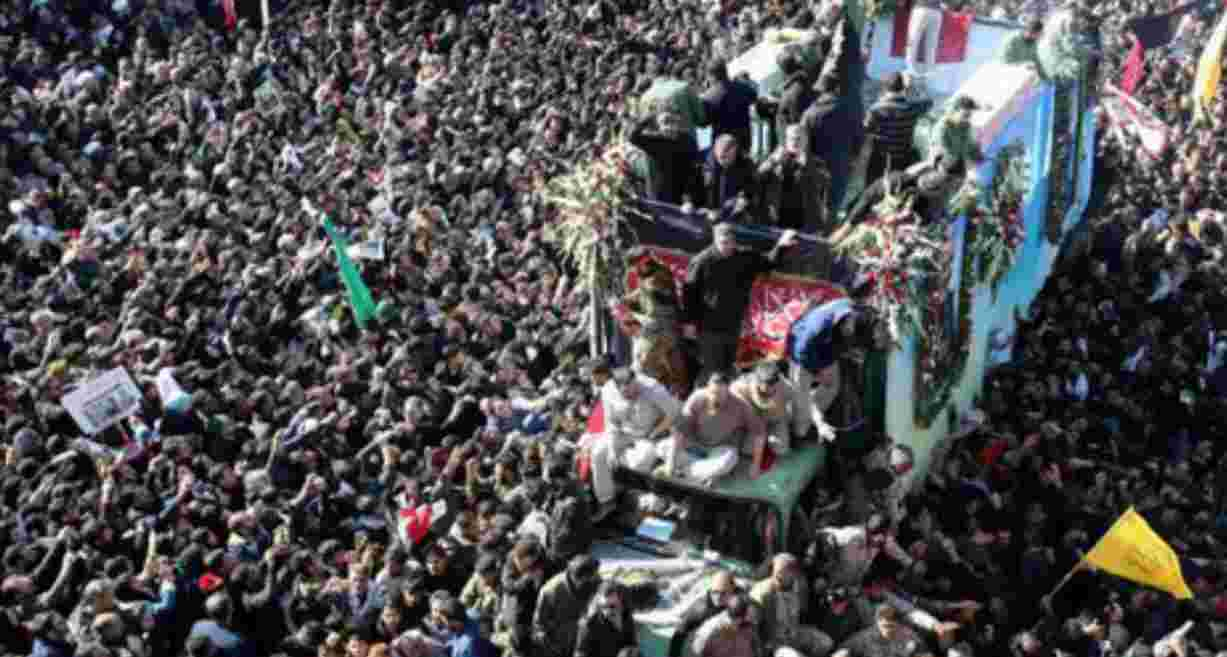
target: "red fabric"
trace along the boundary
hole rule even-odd
[[[969,35],[974,16],[972,13],[960,13],[945,11],[942,17],[942,21],[939,33],[939,42],[935,57],[935,64],[957,63],[966,60]]]
[[[235,6],[235,0],[222,0],[222,7],[225,18],[225,24],[228,31],[233,31],[237,25],[237,14]]]
[[[900,0],[894,15],[891,56],[899,58],[904,57],[906,52],[907,36],[911,10],[911,0]]]
[[[1000,457],[1004,454],[1008,447],[1008,443],[1004,440],[996,440],[982,449],[977,458],[979,464],[983,466],[995,464]]]
[[[583,453],[577,457],[576,462],[577,480],[586,483],[591,480],[591,456],[587,453]]]
[[[224,582],[222,578],[212,573],[207,573],[198,579],[198,586],[201,591],[207,595],[219,590]]]
[[[1143,71],[1144,57],[1144,49],[1142,43],[1135,37],[1133,40],[1133,46],[1124,64],[1122,75],[1119,87],[1124,93],[1132,95],[1141,79]]]
[[[768,472],[775,464],[778,458],[776,452],[768,445],[764,450],[764,455],[762,461],[762,474]]]
[[[944,10],[938,37],[939,41],[935,57],[935,64],[957,63],[965,60],[971,25],[974,17],[972,13],[959,13]],[[905,57],[911,10],[911,3],[907,0],[903,0],[894,15],[891,53],[891,57]]]
[[[603,406],[599,400],[597,400],[589,416],[587,427],[587,433],[597,435],[604,432],[604,421]]]
[[[846,296],[842,288],[828,282],[782,274],[771,274],[758,278],[754,283],[741,334],[736,361],[739,366],[746,366],[765,358],[781,358],[786,355],[787,337],[792,324],[813,304],[819,304]],[[653,246],[644,248],[643,253],[635,262],[636,267],[641,258],[654,258],[670,268],[681,298],[681,285],[685,281],[690,255],[680,251]],[[634,291],[639,285],[637,270],[633,265],[626,277],[626,289]]]
[[[410,540],[411,544],[418,544],[427,534],[431,525],[431,508],[428,504],[415,508],[403,508],[398,512],[403,535]]]

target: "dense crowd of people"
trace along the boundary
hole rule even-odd
[[[615,464],[713,482],[748,460],[754,475],[804,441],[834,441],[839,465],[805,500],[814,522],[805,554],[775,554],[753,583],[720,572],[677,627],[671,655],[1044,655],[1210,655],[1227,650],[1217,442],[1227,373],[1219,202],[1224,124],[1196,126],[1184,99],[1208,16],[1190,18],[1173,46],[1152,51],[1139,96],[1169,124],[1174,140],[1163,158],[1147,159],[1102,131],[1096,163],[1107,190],[1089,212],[1090,238],[1063,261],[1017,333],[1013,361],[991,374],[976,420],[937,447],[928,475],[908,484],[909,450],[878,436],[861,452],[844,448],[826,414],[840,391],[838,348],[872,341],[848,307],[825,308],[812,322],[827,342],[795,351],[791,370],[767,363],[741,375],[730,371],[748,281],[704,272],[734,257],[766,270],[796,241],[787,231],[770,256],[738,254],[726,228],[692,270],[684,312],[667,293],[652,301],[652,348],[665,343],[668,380],[588,357],[587,294],[543,230],[555,212],[537,189],[624,132],[652,163],[641,187],[649,198],[812,233],[834,227],[853,155],[867,142],[871,175],[905,177],[936,208],[979,155],[965,148],[966,106],[948,117],[947,145],[922,162],[907,138],[925,106],[897,76],[868,110],[864,138],[842,131],[855,78],[842,4],[782,0],[754,6],[733,2],[415,2],[388,0],[289,3],[268,32],[245,19],[228,26],[223,1],[21,0],[0,5],[0,188],[6,201],[0,245],[0,412],[4,452],[0,489],[0,654],[45,657],[278,656],[611,656],[635,652],[634,610],[655,594],[602,576],[587,548],[592,528],[616,510]],[[1085,568],[1047,596],[1117,514],[1134,505],[1182,555],[1195,599],[1183,602]],[[727,62],[776,26],[817,29],[814,58],[783,57],[784,86],[762,94],[728,75]],[[84,440],[64,395],[114,367],[124,367],[143,393],[137,414]],[[688,82],[701,96],[715,140],[706,161],[676,111],[631,117],[632,102],[664,76]],[[379,312],[365,328],[355,321],[321,215],[354,244],[377,245],[380,256],[359,261]],[[774,118],[776,151],[759,165],[748,161],[750,111]],[[1160,8],[1107,2],[1091,8],[1110,45],[1127,19]],[[1048,3],[974,3],[974,11],[1036,27]],[[698,337],[702,380],[692,394],[681,349],[679,340]],[[599,399],[607,419],[604,442],[585,436],[587,417]],[[844,486],[872,483],[885,505],[853,503]],[[1123,48],[1107,48],[1104,70],[1118,71]],[[806,269],[825,274],[830,253]]]

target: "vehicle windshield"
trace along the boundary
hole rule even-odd
[[[790,540],[804,535],[794,524],[802,522],[794,512],[801,494],[813,479],[820,463],[821,449],[812,444],[777,458],[770,468],[758,478],[750,478],[743,467],[710,488],[690,482],[638,473],[624,467],[616,472],[620,485],[626,492],[612,521],[605,524],[606,530],[597,538],[613,553],[608,556],[619,562],[652,563],[657,568],[664,567],[658,562],[676,560],[678,569],[682,563],[717,560],[729,567],[739,563],[750,568],[764,562],[775,551],[792,547]]]

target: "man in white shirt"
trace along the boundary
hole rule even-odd
[[[613,510],[617,491],[613,479],[614,468],[620,462],[637,471],[650,472],[656,459],[656,442],[668,436],[681,409],[681,404],[663,385],[648,377],[625,368],[617,368],[600,390],[605,426],[603,435],[597,437],[591,449],[591,466],[593,490],[599,505],[593,520],[599,522]]]

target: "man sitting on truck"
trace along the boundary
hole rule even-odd
[[[681,405],[664,386],[650,378],[623,367],[614,370],[610,379],[602,386],[600,391],[605,423],[605,433],[596,440],[591,449],[592,486],[599,506],[593,517],[593,522],[600,522],[614,510],[617,493],[613,477],[614,468],[620,462],[638,471],[650,472],[657,458],[656,442],[667,436],[681,410]]]
[[[662,445],[668,476],[680,476],[709,484],[733,471],[742,455],[751,455],[753,460],[750,475],[754,479],[761,473],[766,439],[766,424],[748,403],[733,395],[729,389],[730,376],[722,372],[716,372],[709,377],[706,386],[695,390],[685,404],[673,438]]]
[[[806,436],[811,426],[811,417],[808,404],[801,403],[793,386],[784,379],[780,363],[776,361],[764,361],[756,366],[752,371],[741,377],[730,387],[733,395],[749,404],[767,425],[768,444],[779,454],[788,453],[794,440]]]

